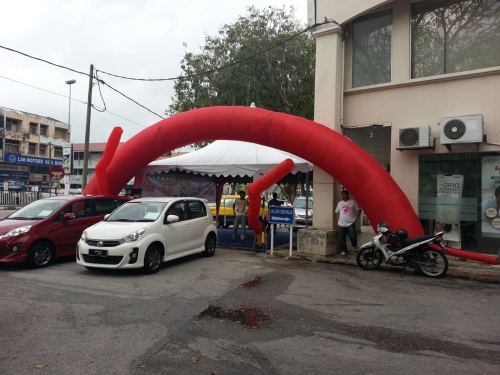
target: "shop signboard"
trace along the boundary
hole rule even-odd
[[[482,156],[482,194],[481,198],[482,202],[481,219],[482,237],[500,238],[500,156]]]
[[[62,166],[66,175],[71,175],[72,173],[73,159],[73,144],[66,144],[62,146],[63,154],[63,159]]]
[[[445,231],[443,238],[445,240],[459,242],[461,237],[460,232],[460,221],[461,209],[460,205],[462,196],[464,175],[437,175],[437,195],[439,203],[436,210],[437,218],[436,216],[434,232]]]
[[[62,166],[62,160],[43,158],[36,157],[24,155],[5,154],[5,163],[13,163],[29,165],[48,166]]]

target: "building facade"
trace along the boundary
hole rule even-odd
[[[337,21],[316,28],[314,33],[317,42],[315,104],[315,120],[347,136],[374,156],[389,172],[408,198],[427,233],[445,228],[448,245],[465,250],[496,254],[500,246],[500,207],[495,202],[495,191],[500,199],[500,112],[498,104],[498,88],[500,84],[500,0],[468,0],[458,1],[436,0],[419,1],[411,0],[376,1],[309,0],[309,20],[311,24],[328,19]],[[325,203],[315,207],[314,226],[325,230],[337,228],[332,208],[339,199],[340,185],[325,173],[315,168],[314,175],[315,198]]]
[[[53,166],[63,166],[63,145],[69,142],[68,124],[59,121],[52,118],[12,109],[0,107],[0,130],[2,137],[0,153],[0,160],[5,167],[0,166],[0,170],[2,178],[0,186],[1,190],[30,190],[35,186],[48,189],[49,183],[49,169]],[[22,166],[27,175],[12,173],[12,165]]]

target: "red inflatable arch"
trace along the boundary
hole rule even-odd
[[[351,192],[374,226],[381,218],[392,228],[404,227],[412,237],[424,234],[421,224],[406,196],[385,169],[365,151],[347,138],[325,126],[303,118],[256,108],[236,107],[210,107],[185,112],[163,120],[145,129],[117,149],[113,159],[107,168],[107,183],[110,194],[118,194],[127,182],[150,163],[167,152],[186,145],[207,140],[238,140],[264,145],[289,152],[305,159],[322,169]],[[85,194],[98,194],[98,182],[94,176],[84,191]]]

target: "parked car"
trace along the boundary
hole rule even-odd
[[[307,201],[305,196],[299,196],[295,198],[293,205],[295,216],[295,221],[294,228],[301,228],[306,227],[306,222],[308,227],[312,226],[313,218],[313,197],[308,197]],[[306,208],[306,201],[307,203],[307,211]]]
[[[56,258],[75,254],[76,245],[84,229],[104,219],[105,215],[110,213],[130,199],[129,197],[107,196],[88,196],[66,195],[41,199],[29,204],[0,221],[0,263],[6,263],[11,264],[27,262],[34,268],[46,267]]]
[[[216,223],[217,227],[229,228],[229,226],[234,224],[234,220],[233,205],[236,198],[239,198],[239,195],[222,195],[221,200],[219,211],[218,221]],[[214,223],[216,220],[216,203],[210,203],[209,207],[213,217]],[[265,215],[267,218],[268,209],[266,200],[264,209],[260,208],[259,216]],[[248,199],[248,195],[246,198]]]
[[[199,198],[175,197],[163,197],[161,198],[142,198],[129,201],[104,219],[105,220],[90,227],[83,231],[77,249],[77,263],[88,268],[143,268],[145,273],[150,274],[158,272],[162,262],[201,252],[205,256],[212,256],[215,252],[217,241],[217,231],[212,219],[206,200]]]

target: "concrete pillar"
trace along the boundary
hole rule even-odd
[[[343,48],[342,31],[337,25],[327,24],[318,28],[314,35],[316,39],[315,102],[315,113],[314,120],[336,131],[341,132],[343,88]],[[318,167],[314,167],[313,187],[315,203],[314,207],[313,228],[302,235],[298,236],[298,248],[300,252],[305,252],[328,255],[338,252],[338,243],[336,233],[337,225],[334,211],[336,204],[340,199],[340,186],[332,177]]]

